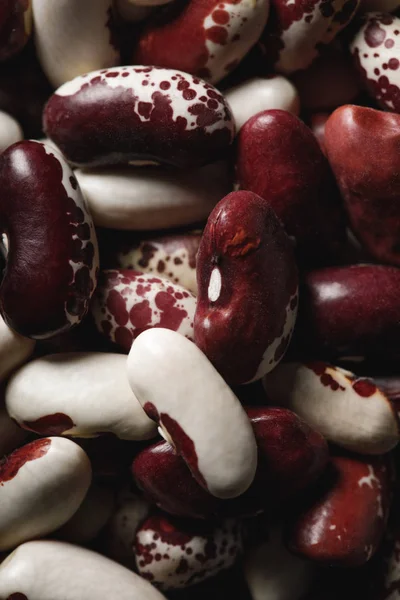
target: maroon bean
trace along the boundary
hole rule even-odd
[[[299,251],[315,264],[321,253],[330,254],[343,243],[345,235],[344,223],[339,198],[328,163],[311,131],[299,118],[285,111],[269,110],[255,115],[242,127],[238,136],[236,160],[236,176],[240,188],[249,190],[261,196],[274,210],[285,226],[287,233],[295,238]]]
[[[19,52],[24,47],[28,40],[31,32],[32,26],[31,0],[3,0],[0,6],[0,61],[6,60]]]
[[[176,70],[151,67],[115,67],[77,77],[61,86],[51,97],[44,110],[44,128],[49,138],[53,140],[71,163],[83,166],[126,163],[137,160],[149,160],[181,167],[197,166],[217,160],[227,151],[233,139],[235,127],[229,107],[221,94],[214,87],[195,77]]]
[[[28,337],[45,338],[66,330],[79,323],[87,312],[90,298],[95,288],[98,268],[97,243],[94,227],[73,173],[62,157],[50,147],[38,142],[26,141],[12,145],[0,156],[0,187],[2,191],[0,206],[0,228],[8,235],[10,248],[7,260],[7,267],[0,289],[0,305],[2,314],[7,323],[19,333]]]
[[[366,251],[377,260],[400,266],[400,253],[399,230],[400,210],[398,200],[400,192],[400,116],[358,106],[349,106],[340,107],[332,114],[325,127],[325,144],[327,155],[339,185],[352,230]]]
[[[298,515],[293,518],[287,533],[289,549],[307,559],[339,566],[358,566],[368,561],[377,550],[385,530],[392,493],[392,473],[390,459],[386,457],[364,459],[360,457],[335,454],[332,459],[324,480],[311,496]]]
[[[400,269],[388,266],[372,265],[353,265],[346,267],[334,267],[312,271],[306,275],[302,290],[296,339],[305,348],[309,349],[314,356],[332,358],[350,356],[364,356],[370,354],[378,356],[382,353],[388,355],[398,352],[400,339],[400,305],[398,299],[398,291],[400,287]]]
[[[251,192],[244,191],[230,193],[215,207],[208,220],[199,248],[197,264],[198,300],[194,323],[195,342],[226,380],[230,383],[237,384],[259,379],[273,368],[283,357],[290,340],[297,313],[297,271],[290,242],[274,212],[262,198]]]

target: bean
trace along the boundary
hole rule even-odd
[[[32,29],[32,11],[31,0],[4,0],[0,9],[0,61],[7,60],[21,51],[26,44],[30,36]]]

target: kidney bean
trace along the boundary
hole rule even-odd
[[[2,152],[8,148],[11,145],[23,139],[23,133],[21,128],[19,124],[12,116],[5,112],[0,111],[0,152]]]
[[[255,474],[257,462],[257,452],[256,443],[249,420],[236,397],[201,351],[191,342],[176,332],[161,328],[144,331],[133,343],[128,359],[128,377],[133,390],[148,415],[158,422],[160,430],[184,459],[197,481],[213,495],[223,498],[237,497],[250,486]]]
[[[385,355],[398,351],[400,336],[400,308],[398,300],[398,291],[400,283],[400,270],[393,267],[377,265],[353,265],[349,266],[326,268],[310,272],[305,276],[304,285],[300,295],[301,299],[297,333],[307,350],[322,357],[335,358],[348,356]]]
[[[256,77],[249,79],[234,87],[226,90],[225,96],[231,108],[238,131],[244,125],[247,120],[264,110],[277,109],[285,110],[297,115],[300,108],[299,98],[297,90],[289,80],[280,75],[276,75],[268,77]]]
[[[308,363],[290,363],[282,364],[264,378],[263,382],[268,398],[275,404],[282,405],[292,410],[330,441],[349,450],[363,454],[382,454],[394,448],[400,439],[399,424],[395,409],[389,399],[375,384],[371,379],[361,378],[346,370],[321,362],[310,362]]]
[[[81,598],[88,600],[110,600],[117,592],[119,600],[131,600],[136,597],[142,600],[165,600],[165,597],[152,586],[134,573],[95,552],[63,542],[46,540],[29,542],[19,546],[1,566],[0,573],[0,600],[52,600],[77,600]]]
[[[189,3],[174,4],[171,10],[167,10],[157,19],[147,25],[139,36],[136,49],[133,54],[133,63],[137,64],[154,65],[182,70],[215,83],[221,80],[233,70],[257,42],[267,21],[270,4],[269,0],[255,0],[251,3],[244,0],[228,0],[222,3],[216,0],[193,0]]]
[[[334,0],[327,2],[323,0],[315,0],[311,3],[305,3],[301,0],[295,0],[289,3],[285,0],[271,0],[271,15],[260,41],[268,63],[273,65],[278,72],[288,73],[307,68],[318,55],[321,49],[332,41],[335,37],[350,21],[354,15],[361,0]]]
[[[314,265],[318,254],[330,255],[343,244],[345,236],[344,220],[339,198],[328,163],[311,131],[299,118],[285,111],[271,110],[254,115],[241,129],[238,138],[236,154],[236,178],[240,188],[249,190],[261,196],[274,210],[283,223],[288,234],[295,238],[299,253]]]
[[[336,110],[327,122],[325,130],[325,145],[328,157],[339,185],[352,230],[366,251],[377,260],[400,266],[400,249],[398,241],[398,224],[400,216],[397,200],[400,187],[398,148],[400,136],[400,116],[357,106],[345,106]]]
[[[21,51],[26,44],[30,36],[32,28],[32,13],[31,0],[3,0],[0,9],[0,61],[7,60]]]
[[[216,206],[209,218],[200,244],[197,261],[198,300],[194,323],[195,341],[216,368],[229,383],[238,384],[259,379],[281,360],[289,343],[297,314],[297,271],[290,242],[274,212],[262,198],[251,192],[243,191],[230,193]]]
[[[366,16],[361,28],[356,35],[350,47],[354,64],[358,69],[362,83],[369,93],[383,109],[400,113],[400,78],[399,74],[400,64],[400,42],[397,38],[400,25],[400,19],[388,13],[372,13]]]
[[[97,170],[76,170],[75,175],[86,198],[93,218],[96,225],[118,229],[143,230],[162,229],[187,225],[206,219],[220,198],[232,190],[232,179],[226,162],[220,161],[197,169],[177,171],[167,169],[147,167],[143,168],[123,167]]]
[[[63,2],[54,2],[50,0],[32,0],[35,32],[35,39],[36,51],[43,70],[53,86],[57,87],[79,75],[118,64],[120,59],[117,41],[113,35],[111,9],[112,0],[86,0],[83,6],[78,0]]]
[[[122,67],[89,73],[66,83],[53,94],[44,109],[44,128],[46,133],[60,148],[70,162],[82,166],[93,166],[109,164],[126,163],[135,160],[150,160],[180,167],[195,167],[220,159],[232,143],[235,130],[234,122],[228,105],[221,94],[211,85],[186,73],[170,69],[137,66],[139,67]]]
[[[288,552],[282,541],[282,533],[279,527],[274,526],[269,532],[268,540],[249,550],[244,560],[244,571],[247,583],[253,600],[303,600],[305,594],[310,586],[314,573],[314,567],[311,563],[301,559]]]
[[[58,438],[41,438],[16,450],[0,463],[0,499],[2,510],[0,524],[0,550],[10,549],[27,540],[50,533],[68,521],[80,506],[88,490],[91,480],[91,467],[87,456],[78,445],[69,440]]]
[[[386,457],[363,458],[355,456],[336,455],[331,457],[331,467],[326,473],[324,482],[312,494],[288,527],[287,537],[290,550],[307,559],[339,566],[358,566],[368,561],[375,553],[381,541],[386,525],[392,490],[390,460]]]
[[[217,516],[252,516],[279,506],[279,504],[293,497],[314,482],[323,471],[328,459],[328,449],[325,440],[291,411],[278,408],[259,407],[246,409],[256,438],[258,452],[258,464],[254,481],[246,492],[233,500],[220,501],[204,490],[194,479],[184,461],[167,442],[159,442],[142,450],[135,458],[132,464],[132,473],[138,486],[152,502],[165,511],[175,516],[195,518],[213,518]],[[172,479],[177,485],[171,486]]]
[[[231,567],[236,561],[242,549],[241,527],[239,523],[233,520],[227,520],[220,523],[207,525],[176,520],[166,515],[154,514],[144,521],[137,531],[134,548],[135,553],[136,565],[140,575],[158,587],[164,590],[186,587],[197,583],[213,576],[220,571]]]
[[[89,301],[96,284],[98,257],[96,236],[92,222],[73,172],[60,154],[40,142],[24,141],[13,145],[0,156],[0,186],[2,190],[2,198],[0,204],[0,227],[8,236],[10,245],[7,266],[0,289],[2,315],[8,324],[20,334],[35,338],[44,338],[66,330],[79,323],[88,310]]]
[[[92,307],[92,314],[97,327],[108,339],[121,347],[124,351],[129,352],[133,341],[141,332],[154,327],[162,327],[176,331],[189,339],[193,340],[193,322],[196,306],[196,298],[182,287],[153,275],[126,269],[103,271],[100,276],[99,283]]]
[[[112,515],[115,503],[114,493],[110,488],[92,483],[82,503],[72,518],[68,521],[59,529],[53,533],[53,537],[73,543],[82,545],[90,542],[96,538],[104,527]]]
[[[166,232],[153,232],[146,234],[129,233],[125,235],[120,232],[116,234],[112,230],[104,232],[100,240],[100,244],[103,263],[107,268],[130,269],[147,273],[166,279],[180,285],[197,296],[196,263],[196,258],[202,234],[201,230]]]
[[[150,505],[145,499],[137,494],[132,492],[128,489],[122,489],[117,496],[117,506],[112,516],[107,525],[104,535],[104,541],[106,554],[115,561],[131,569],[134,569],[134,557],[133,550],[136,532],[138,528],[147,517],[150,511]]]
[[[340,47],[328,47],[323,54],[316,59],[306,70],[299,71],[292,76],[292,81],[299,93],[300,103],[303,110],[320,111],[333,110],[342,105],[353,102],[361,91],[356,70]]]
[[[8,327],[4,320],[0,316],[0,381],[2,381],[8,377],[12,371],[25,362],[33,352],[35,347],[35,341],[20,335]]]
[[[6,404],[9,414],[21,427],[42,435],[65,435],[77,437],[93,437],[105,432],[110,432],[122,439],[135,440],[149,439],[157,433],[154,423],[147,417],[131,390],[125,373],[126,359],[125,355],[94,352],[74,352],[49,355],[32,361],[16,372],[8,384],[6,392]]]

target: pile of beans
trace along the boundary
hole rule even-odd
[[[400,600],[400,487],[395,476],[400,469],[400,167],[400,0],[1,0],[0,5],[0,429],[0,600],[221,600]]]

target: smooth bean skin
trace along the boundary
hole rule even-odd
[[[77,0],[70,0],[66,2],[53,2],[53,0],[32,0],[35,32],[35,44],[38,57],[43,70],[54,88],[84,73],[117,65],[120,61],[118,45],[112,30],[112,0],[86,0],[83,5]]]
[[[32,361],[16,372],[9,382],[6,391],[6,406],[11,417],[23,428],[41,435],[65,435],[84,438],[95,437],[107,432],[115,435],[121,439],[134,440],[150,439],[156,435],[156,426],[146,415],[131,390],[126,375],[126,359],[125,355],[102,352],[71,352],[49,355]]]
[[[135,598],[142,600],[165,600],[165,597],[146,581],[127,569],[93,551],[63,542],[43,540],[25,543],[18,547],[0,566],[0,600],[83,600],[108,600],[116,595],[119,600],[131,600]]]
[[[14,451],[0,466],[0,491],[2,510],[0,522],[0,550],[9,550],[30,539],[43,536],[52,532],[68,521],[78,509],[90,486],[92,473],[89,459],[82,449],[72,441],[55,437],[38,439]]]
[[[194,324],[195,342],[229,384],[239,384],[259,379],[273,368],[282,359],[289,344],[297,313],[297,270],[291,244],[272,208],[262,198],[251,192],[239,191],[230,194],[221,200],[210,215],[200,243],[197,261],[198,296]]]
[[[258,40],[266,24],[269,12],[270,0],[238,0],[234,2],[220,2],[216,0],[192,0],[191,2],[172,5],[172,11],[166,10],[147,25],[139,35],[137,45],[133,53],[133,64],[154,65],[182,70],[215,83],[227,76],[240,62]]]
[[[160,432],[175,446],[176,450],[184,459],[197,481],[212,494],[221,498],[232,498],[244,493],[254,479],[257,463],[257,449],[254,434],[247,416],[235,395],[205,356],[194,344],[178,333],[164,328],[153,328],[141,333],[132,345],[128,358],[127,371],[131,387],[147,414],[158,423]]]
[[[90,298],[96,286],[98,263],[97,240],[92,220],[76,180],[71,169],[61,154],[45,144],[33,141],[23,141],[9,147],[0,157],[0,229],[7,235],[10,248],[7,258],[7,268],[0,287],[0,310],[6,323],[23,336],[34,338],[45,338],[67,330],[80,322],[87,312]]]
[[[109,168],[76,170],[75,174],[83,193],[87,200],[94,222],[98,226],[122,230],[135,230],[139,231],[163,229],[189,225],[206,219],[218,201],[233,189],[233,181],[226,161],[219,161],[200,168],[174,171],[160,167],[113,167]]]
[[[400,134],[400,115],[352,105],[338,108],[330,117],[326,124],[324,140],[327,156],[339,186],[352,231],[366,252],[377,261],[400,266],[400,251],[398,240],[400,209],[397,201],[400,188],[400,160],[399,156]]]
[[[150,161],[183,168],[201,166],[224,157],[233,141],[235,126],[229,107],[221,93],[204,81],[178,70],[154,67],[134,66],[94,71],[65,83],[50,98],[43,112],[43,125],[47,136],[53,140],[72,164],[84,167],[129,163],[133,161]]]
[[[303,286],[300,291],[300,305],[297,335],[301,338],[304,349],[314,355],[332,360],[342,357],[391,355],[398,352],[400,336],[400,309],[398,301],[398,291],[400,283],[400,270],[395,267],[365,264],[321,269],[309,272],[305,277]]]

